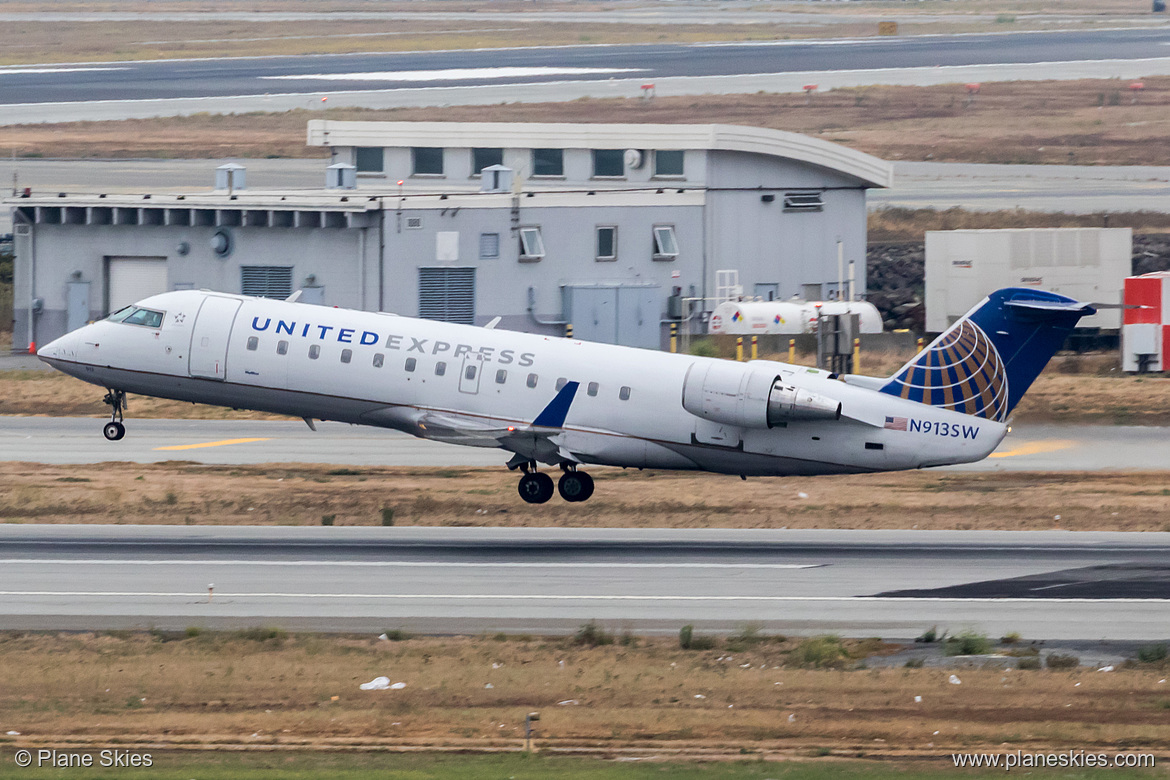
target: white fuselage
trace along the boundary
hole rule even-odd
[[[41,348],[41,357],[58,368],[91,383],[126,392],[298,416],[395,428],[417,436],[480,446],[502,446],[493,431],[529,427],[566,381],[580,383],[561,428],[553,434],[556,455],[537,459],[636,467],[698,469],[744,475],[779,475],[881,471],[977,461],[991,453],[1006,434],[1005,424],[915,403],[832,377],[823,371],[771,361],[731,364],[840,403],[840,419],[794,420],[778,425],[735,425],[690,413],[683,406],[684,385],[691,367],[716,362],[727,372],[727,361],[373,313],[199,291],[179,291],[151,297],[137,304],[165,313],[159,328],[100,320]]]

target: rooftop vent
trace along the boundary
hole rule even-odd
[[[502,165],[491,165],[483,168],[481,172],[481,192],[510,192],[513,184],[514,170]]]
[[[326,167],[326,189],[338,189],[349,190],[356,189],[356,166],[345,163],[336,163]]]
[[[246,167],[235,163],[227,163],[216,168],[215,190],[238,191],[246,188]]]

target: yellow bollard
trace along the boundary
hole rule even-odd
[[[565,325],[565,338],[571,339],[573,335],[573,327],[571,323]]]
[[[678,327],[678,323],[670,323],[670,353],[677,353]]]
[[[796,347],[796,340],[790,338],[788,348],[788,361],[791,365],[795,363]]]
[[[917,340],[916,345],[917,351],[920,352],[923,350],[924,344],[924,340],[921,336]]]
[[[853,341],[853,361],[852,372],[856,374],[860,373],[860,339],[856,337]]]
[[[744,357],[743,342],[743,337],[737,337],[736,350],[736,361],[743,361]]]
[[[758,359],[758,336],[751,336],[751,359],[754,360]]]

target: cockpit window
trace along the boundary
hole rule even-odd
[[[120,320],[126,324],[140,325],[150,328],[160,328],[163,321],[164,313],[147,309],[137,308],[132,313]]]
[[[136,310],[134,306],[127,306],[113,313],[107,317],[107,320],[113,322],[121,322]]]

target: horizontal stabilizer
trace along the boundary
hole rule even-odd
[[[1095,313],[1094,305],[1077,301],[1033,300],[1009,300],[1004,302],[1005,306],[1015,309],[1043,311],[1048,312],[1062,312],[1077,313],[1084,317]]]

